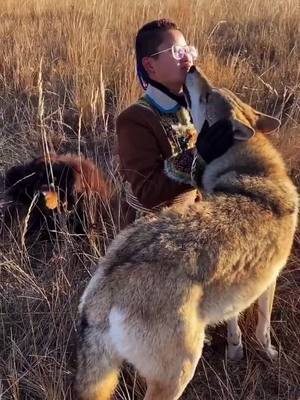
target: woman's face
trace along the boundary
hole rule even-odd
[[[183,85],[188,71],[193,64],[193,59],[189,53],[185,53],[183,58],[179,60],[174,59],[171,48],[169,51],[163,52],[153,57],[143,57],[143,63],[144,67],[148,73],[149,77],[154,80],[161,83],[174,92],[178,92],[181,91]],[[183,34],[177,30],[169,30],[164,35],[164,39],[157,49],[157,52],[170,48],[174,45],[186,46],[187,44]]]

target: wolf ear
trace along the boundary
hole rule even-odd
[[[234,120],[233,123],[234,135],[234,139],[240,140],[241,141],[245,141],[250,139],[250,138],[254,136],[255,132],[255,130],[249,125],[244,123],[237,120]]]
[[[256,121],[255,128],[259,131],[263,133],[269,133],[273,131],[279,127],[280,125],[280,121],[276,118],[256,111],[257,120]]]

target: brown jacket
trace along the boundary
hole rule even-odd
[[[164,161],[173,155],[174,151],[164,128],[161,123],[160,115],[150,108],[144,107],[137,103],[132,105],[122,112],[117,119],[117,132],[118,148],[120,160],[120,171],[125,180],[129,182],[133,193],[144,207],[148,208],[152,208],[163,203],[170,204],[179,195],[192,189],[190,185],[174,181],[167,176],[164,171]]]

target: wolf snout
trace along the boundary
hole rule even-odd
[[[191,74],[195,72],[196,70],[196,69],[195,65],[192,65],[189,70],[188,73]]]

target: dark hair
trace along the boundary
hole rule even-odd
[[[167,19],[162,19],[158,20],[155,20],[144,25],[137,33],[135,46],[136,54],[137,72],[140,82],[144,89],[146,89],[149,81],[149,77],[148,74],[143,66],[142,61],[143,57],[149,56],[157,51],[159,45],[163,42],[164,38],[164,34],[169,30],[180,30],[175,23]]]

